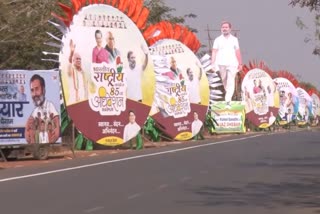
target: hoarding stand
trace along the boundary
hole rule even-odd
[[[0,149],[0,154],[4,162],[7,162],[7,160],[1,148]]]
[[[72,148],[70,148],[72,152],[73,156],[73,158],[77,157],[75,155],[74,149],[75,145],[75,127],[73,121],[72,122],[72,142],[70,146]]]

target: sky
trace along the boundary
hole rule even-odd
[[[175,0],[164,0],[167,6],[177,9],[173,15],[179,16],[190,13],[197,14],[197,19],[188,19],[187,24],[198,30],[197,36],[201,43],[208,46],[208,38],[207,25],[212,30],[219,30],[221,21],[226,20],[232,22],[232,28],[240,30],[238,36],[244,64],[248,64],[249,61],[253,60],[264,61],[273,71],[282,70],[286,70],[295,75],[298,80],[309,82],[316,86],[320,91],[320,57],[312,55],[314,44],[312,41],[307,43],[304,41],[308,34],[313,35],[314,31],[314,16],[308,9],[288,6],[290,0],[199,0],[195,1]],[[305,25],[310,28],[302,30],[296,26],[297,17],[300,17]],[[211,32],[211,37],[214,38],[220,35],[220,32]]]

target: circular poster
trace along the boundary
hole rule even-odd
[[[316,124],[314,125],[318,125],[319,124],[320,110],[320,99],[318,95],[314,93],[311,95],[312,101],[312,114],[314,115],[315,119],[314,123]]]
[[[181,42],[171,39],[165,39],[159,41],[150,47],[150,53],[153,60],[156,83],[154,100],[150,114],[155,120],[160,130],[171,138],[178,140],[187,140],[198,134],[203,125],[209,102],[209,87],[207,78],[199,60],[191,50]]]
[[[105,5],[91,5],[81,9],[78,14],[74,16],[70,29],[63,39],[64,45],[59,57],[65,103],[69,115],[78,130],[91,140],[103,145],[112,146],[123,144],[137,136],[147,117],[152,103],[155,83],[152,63],[150,59],[147,45],[140,31],[131,19],[119,10],[111,6]]]
[[[241,87],[243,98],[245,102],[246,118],[254,125],[261,128],[266,128],[272,125],[275,121],[278,114],[279,108],[279,93],[276,86],[274,82],[268,73],[261,69],[256,68],[249,71],[245,76],[242,83]]]
[[[298,86],[297,90],[299,98],[299,114],[297,118],[299,120],[299,124],[302,125],[308,123],[309,121],[310,116],[314,116],[312,114],[312,99],[308,93],[303,89],[299,87]]]
[[[279,92],[280,98],[280,104],[279,115],[281,119],[281,123],[283,124],[287,124],[287,123],[292,121],[292,119],[296,118],[299,108],[299,98],[298,93],[296,89],[292,83],[287,79],[286,78],[278,77],[280,78],[275,78],[274,81],[276,85]]]

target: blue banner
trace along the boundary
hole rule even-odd
[[[55,70],[44,70],[31,71],[23,70],[0,70],[0,145],[28,144],[41,143],[61,143],[60,132],[60,81],[59,72]]]

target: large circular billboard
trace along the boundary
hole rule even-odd
[[[298,86],[297,90],[299,98],[299,114],[297,118],[299,120],[299,124],[302,125],[309,122],[310,117],[313,116],[312,111],[312,99],[308,93],[303,89],[299,87]]]
[[[279,93],[277,88],[273,80],[268,73],[261,69],[256,68],[249,71],[245,76],[242,83],[241,88],[243,96],[243,99],[245,102],[246,118],[254,125],[261,128],[266,128],[272,125],[275,121],[278,114],[279,108]]]
[[[152,62],[150,58],[147,45],[140,31],[131,19],[119,10],[109,5],[91,5],[81,9],[74,17],[69,31],[63,39],[64,46],[59,56],[64,96],[67,110],[76,127],[80,131],[88,138],[100,144],[110,146],[120,145],[132,139],[138,134],[146,119],[150,110],[153,99],[155,81]]]
[[[150,114],[155,120],[159,128],[167,135],[171,138],[178,140],[187,140],[198,134],[203,125],[209,102],[209,87],[207,78],[199,60],[191,50],[181,42],[171,39],[164,39],[157,42],[150,47],[150,52],[153,60],[155,71],[156,83],[154,100]]]
[[[275,78],[274,81],[278,89],[280,96],[280,104],[279,115],[284,124],[288,123],[289,122],[298,115],[299,105],[299,98],[298,93],[296,89],[292,83],[287,79],[286,78],[278,77],[280,78]],[[288,115],[292,115],[292,117],[288,119]]]

